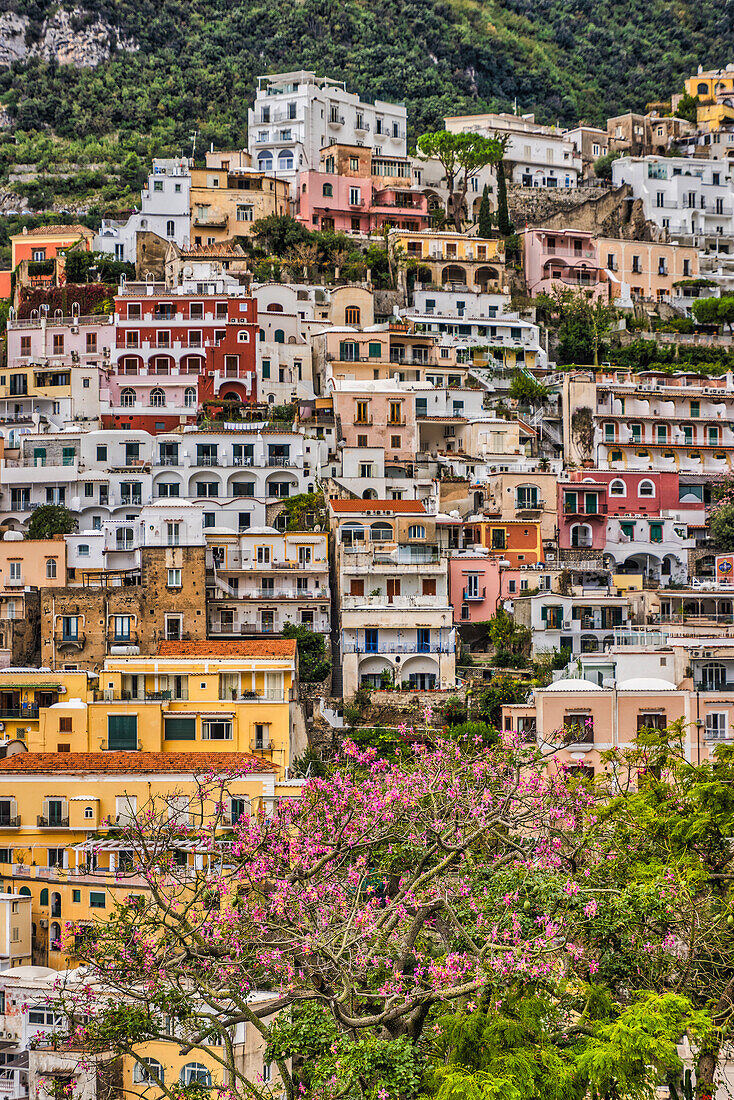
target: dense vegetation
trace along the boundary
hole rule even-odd
[[[17,164],[37,164],[48,173],[44,181],[20,181],[13,185],[39,209],[53,197],[86,195],[107,205],[133,202],[141,167],[153,154],[191,152],[191,131],[198,130],[198,148],[240,146],[246,141],[246,107],[252,100],[257,74],[305,67],[340,78],[364,97],[406,101],[412,137],[439,126],[445,113],[509,107],[516,98],[521,110],[536,109],[540,119],[568,124],[582,118],[597,122],[624,109],[643,109],[647,101],[668,97],[699,64],[726,64],[734,48],[734,24],[716,0],[657,0],[607,4],[602,0],[504,0],[503,4],[478,0],[345,0],[305,0],[295,6],[286,0],[159,0],[87,0],[82,10],[107,20],[119,34],[140,46],[136,53],[119,52],[95,69],[77,69],[35,59],[0,73],[0,97],[14,118],[15,132],[0,144],[0,173]],[[40,37],[44,18],[53,7],[49,0],[5,0],[3,7],[30,18],[29,40]]]

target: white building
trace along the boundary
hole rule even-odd
[[[116,260],[132,263],[136,262],[138,231],[150,232],[175,243],[182,248],[188,247],[190,235],[190,177],[188,161],[184,159],[153,159],[153,172],[149,175],[147,188],[141,192],[141,210],[131,215],[125,224],[103,221],[99,234],[95,237],[94,250],[111,253]]]
[[[407,114],[405,106],[378,101],[373,104],[361,102],[359,96],[346,90],[344,82],[320,77],[307,70],[259,77],[254,108],[248,111],[248,149],[259,171],[273,172],[294,184],[300,171],[319,170],[320,153],[322,148],[337,141],[341,144],[367,146],[379,155],[406,157]]]
[[[614,186],[630,185],[635,199],[642,200],[644,216],[672,235],[701,236],[709,235],[734,236],[734,187],[732,183],[732,169],[727,161],[681,157],[626,157],[616,159],[611,166]]]
[[[507,136],[510,140],[503,160],[512,166],[511,181],[528,187],[576,187],[582,168],[582,160],[573,143],[562,131],[536,123],[533,113],[521,116],[489,113],[446,117],[444,121],[446,130],[451,133],[477,133],[488,137]]]

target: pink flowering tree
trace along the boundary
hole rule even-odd
[[[93,1053],[127,1054],[142,1063],[141,1043],[165,1038],[186,1053],[200,1051],[215,1063],[232,1095],[270,1096],[270,1084],[247,1077],[236,1045],[243,1026],[260,1035],[278,1075],[277,1094],[337,1100],[408,1100],[425,1090],[442,1098],[498,1095],[455,1051],[468,1021],[506,1016],[512,1003],[545,1006],[523,1043],[537,1050],[545,1045],[602,1044],[607,1056],[570,1069],[573,1087],[615,1097],[641,1095],[674,1066],[676,1037],[704,1033],[703,1017],[693,1017],[681,990],[672,1003],[664,978],[676,962],[675,920],[678,884],[675,876],[626,891],[608,878],[608,840],[598,817],[599,799],[593,789],[545,766],[532,749],[508,746],[491,751],[444,743],[384,761],[349,744],[338,768],[305,784],[302,795],[271,814],[255,812],[224,832],[230,776],[206,775],[185,821],[167,805],[150,804],[126,832],[146,887],[85,935],[77,935],[76,955],[87,969],[60,993],[71,1017],[85,1021],[74,1028],[73,1041]],[[607,1092],[614,1052],[628,1049],[632,1032],[645,1035],[645,1051],[626,1065],[630,1086]],[[154,1081],[154,1088],[175,1097],[181,1089]],[[508,1097],[522,1085],[509,1069]],[[608,933],[619,941],[611,952],[603,948]],[[188,867],[180,867],[175,851],[187,852]],[[592,993],[603,978],[606,994]]]

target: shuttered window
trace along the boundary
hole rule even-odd
[[[166,718],[164,724],[164,734],[166,740],[190,740],[192,741],[196,739],[196,718]]]
[[[108,720],[108,749],[113,750],[132,750],[137,749],[137,715],[109,715]]]

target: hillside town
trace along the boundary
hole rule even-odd
[[[202,771],[231,777],[216,802],[213,835],[297,811],[305,787],[350,744],[393,757],[401,745],[429,747],[454,728],[541,751],[544,772],[588,786],[609,772],[609,756],[675,726],[687,764],[712,767],[734,733],[734,66],[692,74],[671,102],[566,131],[511,113],[453,116],[409,151],[406,107],[362,100],[341,81],[303,70],[262,76],[248,112],[247,148],[154,158],[136,210],[98,226],[47,222],[13,235],[11,269],[0,274],[7,319],[0,391],[0,916],[1,1092],[10,1099],[162,1095],[162,1086],[216,1088],[240,1074],[241,1095],[292,1097],[291,1063],[246,1013],[221,1036],[183,1056],[170,1031],[112,1062],[90,1045],[84,1063],[57,1040],[66,1019],[54,1001],[60,978],[80,1009],[88,940],[123,906],[145,908],[150,887],[131,837],[151,799],[163,799],[177,836],[173,862],[187,882],[212,866],[213,855],[185,837],[203,819]],[[274,1019],[284,1003],[252,980],[258,1020]],[[734,1067],[723,1058],[722,1098]]]

